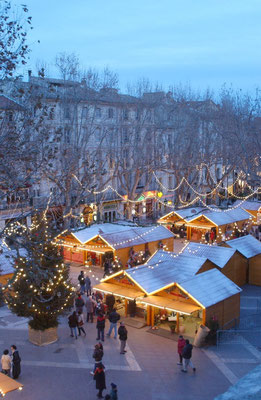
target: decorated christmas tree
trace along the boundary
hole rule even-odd
[[[32,226],[28,229],[24,229],[20,237],[19,243],[27,252],[26,256],[18,258],[15,265],[15,272],[13,277],[9,282],[6,294],[6,300],[11,311],[17,315],[30,318],[29,324],[32,329],[43,330],[58,326],[58,316],[64,314],[72,306],[74,294],[74,289],[69,280],[69,269],[63,262],[63,258],[58,247],[53,240],[53,236],[48,227],[48,222],[45,213],[35,216]]]

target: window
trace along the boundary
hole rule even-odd
[[[82,112],[82,118],[87,118],[88,114],[88,108],[87,107],[83,107]]]
[[[102,131],[100,127],[97,127],[95,131],[95,136],[97,140],[101,140],[102,136],[101,138],[102,134]]]
[[[128,130],[125,126],[123,129],[123,133],[122,131],[123,135],[123,142],[126,142],[124,143],[128,142]]]
[[[172,176],[169,176],[168,179],[168,188],[171,189],[172,187]]]
[[[129,117],[128,113],[129,115],[128,110],[129,109],[124,109],[123,112],[123,118],[124,120],[128,120]]]
[[[147,121],[151,121],[151,110],[147,110],[146,115],[146,119]]]
[[[64,111],[64,115],[66,119],[70,119],[70,110],[69,106],[66,106]]]
[[[33,192],[33,197],[40,197],[40,189],[34,189]]]
[[[140,130],[137,128],[135,132],[135,139],[137,143],[140,139]]]
[[[13,121],[13,114],[14,113],[10,112],[8,114],[8,121],[11,122]]]
[[[113,110],[114,112],[113,108],[109,108],[108,111],[108,118],[111,119],[113,118],[113,113],[114,115]]]
[[[54,119],[54,114],[55,116],[54,112],[54,108],[52,107],[49,111],[49,119],[52,120]]]
[[[64,131],[64,139],[65,143],[69,144],[71,140],[70,128],[66,127]]]
[[[171,133],[170,135],[169,133],[168,138],[168,146],[171,147],[172,143]]]
[[[101,108],[96,108],[95,111],[95,117],[97,118],[101,118]]]
[[[140,121],[140,110],[138,109],[136,109],[136,120],[139,121]]]

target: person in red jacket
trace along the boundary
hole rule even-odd
[[[180,335],[178,341],[178,347],[177,345],[179,357],[179,363],[178,361],[177,365],[182,365],[182,353],[184,348],[186,344],[186,342],[182,335]]]

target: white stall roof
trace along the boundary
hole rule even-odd
[[[236,209],[223,211],[214,211],[206,210],[208,211],[204,211],[198,216],[203,216],[207,218],[211,221],[216,225],[218,226],[223,225],[230,224],[235,222],[249,219],[250,215],[249,213],[244,210],[240,208]],[[199,217],[195,216],[194,218],[189,221],[194,221]]]
[[[117,232],[109,233],[100,233],[100,236],[106,240],[114,249],[118,249],[127,247],[131,247],[137,245],[144,244],[149,242],[158,241],[165,239],[174,237],[173,233],[164,227],[162,226],[150,226],[146,227],[137,227],[129,228],[126,230]]]
[[[226,243],[231,247],[239,252],[244,256],[247,258],[250,258],[255,256],[259,254],[261,254],[261,245],[260,241],[256,239],[251,235],[249,234],[250,235],[243,236],[239,238],[227,241]]]
[[[91,225],[91,226],[81,230],[71,232],[73,236],[75,236],[82,244],[85,243],[94,237],[100,234],[115,233],[125,231],[130,229],[131,228],[125,225],[115,224],[106,223],[104,224],[97,224]]]
[[[175,257],[170,257],[170,253],[166,253],[166,259],[159,260],[162,262],[154,263],[148,262],[147,264],[126,270],[126,274],[130,276],[134,280],[148,293],[152,293],[174,283],[179,283],[195,275],[205,262],[206,258],[188,256],[180,254]]]
[[[237,206],[244,209],[245,210],[258,211],[261,207],[261,202],[255,201],[251,201],[247,200],[243,202],[241,201],[243,200],[236,200],[236,203],[235,201],[234,206]]]
[[[201,244],[193,242],[190,242],[182,254],[186,254],[196,256],[204,257],[211,261],[212,262],[220,268],[223,268],[235,253],[237,249],[232,249],[230,248],[212,245]]]
[[[209,307],[234,295],[242,291],[237,285],[216,269],[213,269],[194,276],[186,281],[180,282],[180,287],[182,288],[193,297],[202,305],[205,307]]]

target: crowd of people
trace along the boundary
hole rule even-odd
[[[105,302],[102,294],[98,291],[94,293],[91,286],[91,281],[87,275],[86,279],[82,270],[78,278],[80,289],[74,301],[75,309],[68,318],[68,323],[70,330],[71,337],[77,338],[82,335],[86,336],[85,323],[94,323],[96,317],[96,325],[97,335],[96,340],[99,342],[95,344],[93,353],[94,363],[94,367],[91,373],[96,383],[96,388],[98,389],[97,398],[103,398],[103,392],[106,388],[105,367],[102,361],[104,353],[103,343],[105,339],[105,334],[106,322],[108,319],[109,327],[106,336],[108,339],[113,332],[114,339],[117,339],[117,334],[120,341],[120,354],[124,355],[127,352],[126,345],[128,334],[127,330],[123,321],[120,321],[120,315],[115,308],[115,297],[112,295],[107,295]],[[111,383],[111,392],[105,396],[105,399],[117,400],[118,397],[116,384]],[[86,313],[86,318],[84,318],[84,309]],[[86,293],[86,299],[82,296]],[[119,327],[118,326],[119,320],[120,322]]]
[[[11,348],[11,354],[9,354],[9,350],[7,349],[4,350],[1,359],[2,373],[17,380],[21,372],[21,359],[18,351],[16,345],[13,345],[9,348]]]

